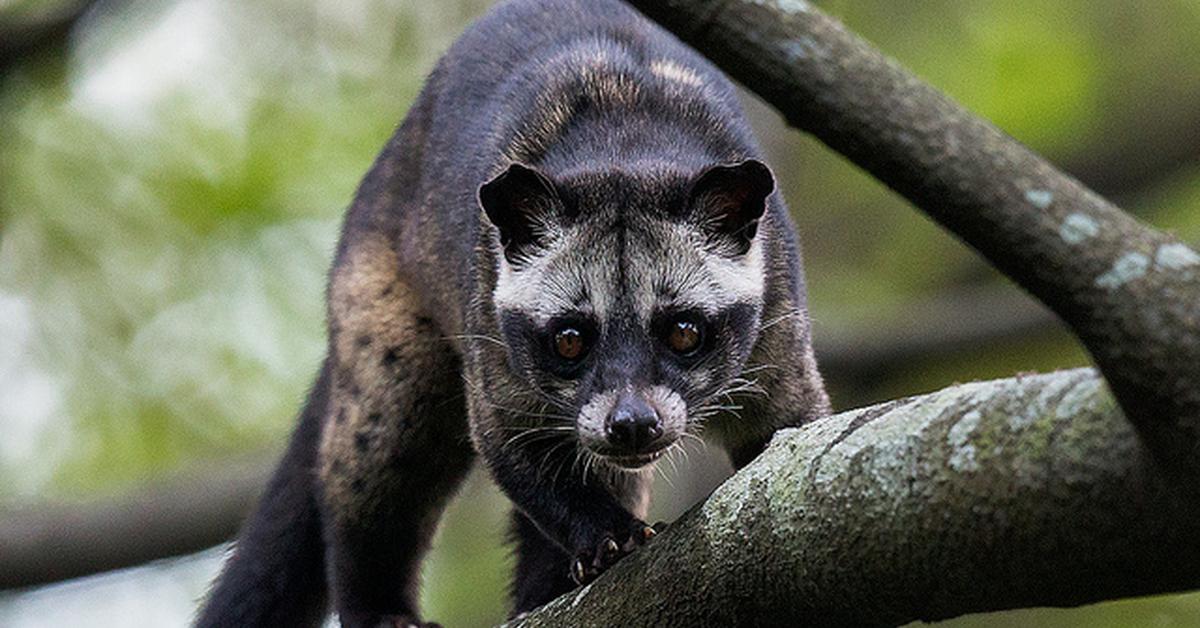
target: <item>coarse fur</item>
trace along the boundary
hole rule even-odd
[[[200,626],[314,625],[330,599],[344,627],[417,624],[417,569],[442,510],[478,455],[515,505],[512,534],[518,547],[513,613],[529,611],[595,575],[653,535],[645,524],[650,464],[666,450],[699,433],[723,446],[739,468],[757,455],[775,430],[827,415],[829,406],[812,352],[799,249],[787,211],[750,131],[730,82],[706,60],[617,0],[511,0],[500,4],[466,31],[440,61],[404,122],[368,172],[346,217],[328,288],[329,352],[276,477],[244,529],[196,624]],[[694,350],[683,353],[663,341],[683,323],[703,332]],[[552,348],[564,328],[576,332],[587,353],[567,361]],[[640,421],[636,431],[619,432],[620,421]]]

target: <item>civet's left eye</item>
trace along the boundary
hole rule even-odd
[[[582,358],[586,351],[587,347],[583,333],[579,329],[572,327],[565,327],[557,331],[554,337],[554,348],[557,355],[561,358],[568,361],[576,361]]]
[[[702,345],[703,337],[703,330],[700,325],[689,320],[680,319],[673,322],[667,327],[664,341],[673,352],[682,356],[689,356],[695,354]]]

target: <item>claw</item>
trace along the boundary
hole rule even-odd
[[[571,574],[572,578],[578,586],[585,583],[587,578],[586,568],[582,559],[583,558],[578,558],[572,563]]]
[[[570,567],[570,576],[576,585],[585,585],[617,562],[624,556],[634,551],[657,534],[657,530],[643,522],[635,521],[624,533],[603,535],[594,545],[580,549]]]

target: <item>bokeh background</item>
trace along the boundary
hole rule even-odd
[[[0,0],[0,565],[21,554],[48,571],[79,572],[89,552],[119,554],[157,543],[185,555],[64,582],[19,588],[0,574],[0,626],[181,626],[187,623],[228,546],[211,547],[205,526],[237,518],[281,447],[323,351],[323,288],[341,213],[370,162],[406,111],[432,64],[467,23],[491,4],[483,0]],[[934,84],[1145,220],[1200,243],[1200,0],[830,0],[817,3]],[[789,199],[804,244],[818,353],[838,409],[935,389],[955,382],[1086,364],[1087,356],[1049,314],[886,189],[811,139],[785,129],[772,111],[748,96],[745,101]],[[478,472],[452,506],[424,572],[424,614],[451,627],[489,625],[502,618],[510,558],[503,543],[506,503]],[[949,626],[1200,626],[1200,594],[1180,594],[1061,610],[1037,609],[959,618]],[[720,455],[701,450],[661,474],[656,513],[669,519],[703,496],[730,471]],[[65,550],[45,543],[76,529],[102,531]]]

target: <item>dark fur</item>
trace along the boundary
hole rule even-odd
[[[404,122],[367,174],[346,217],[329,286],[329,354],[280,469],[241,537],[198,620],[200,626],[312,625],[323,611],[326,589],[345,626],[393,625],[416,619],[417,568],[441,511],[478,453],[516,508],[513,531],[518,547],[515,612],[530,610],[572,587],[567,570],[578,557],[577,577],[590,578],[645,539],[646,474],[589,471],[574,462],[578,445],[551,438],[512,441],[524,428],[543,425],[549,408],[579,408],[597,393],[617,386],[658,384],[677,393],[693,409],[721,392],[732,378],[751,371],[762,394],[734,394],[741,417],[725,413],[707,418],[707,435],[724,444],[737,467],[754,458],[776,428],[804,423],[829,411],[812,354],[799,251],[785,205],[777,192],[767,197],[764,217],[726,210],[771,192],[769,172],[753,161],[762,158],[728,81],[710,64],[616,0],[517,0],[503,3],[468,30],[438,64]],[[656,305],[648,327],[633,315],[638,297],[616,283],[608,317],[595,321],[595,352],[571,374],[545,361],[545,329],[530,316],[493,303],[502,256],[515,268],[534,260],[547,245],[538,219],[575,226],[606,251],[619,250],[622,269],[659,264],[655,231],[686,224],[705,231],[704,255],[744,256],[753,242],[761,243],[761,298],[730,304],[712,316],[711,351],[694,365],[655,349],[656,320],[681,314]],[[516,161],[531,169],[487,190]],[[592,296],[583,291],[570,299],[584,309]],[[670,302],[672,286],[668,280],[657,297]],[[528,203],[520,186],[535,188]],[[705,217],[720,208],[720,221]]]

